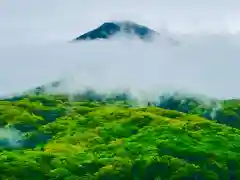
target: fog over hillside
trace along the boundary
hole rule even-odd
[[[217,98],[225,98],[240,97],[240,86],[238,82],[240,62],[240,37],[238,33],[240,23],[236,21],[239,17],[240,2],[232,0],[215,3],[204,0],[201,4],[186,0],[180,2],[176,1],[161,1],[153,0],[148,2],[130,1],[113,1],[107,0],[100,2],[93,0],[82,2],[76,0],[66,1],[38,1],[34,0],[17,2],[13,0],[2,2],[0,13],[0,60],[1,64],[0,79],[0,95],[4,95],[24,91],[55,80],[65,79],[60,91],[75,92],[90,87],[99,91],[107,91],[127,89],[136,94],[148,94],[151,98],[157,94],[166,90],[179,90],[194,93],[198,93]],[[159,32],[163,37],[151,44],[136,40],[130,40],[120,37],[115,40],[73,43],[69,43],[70,40],[97,27],[107,20],[129,20],[144,25]],[[180,46],[171,46],[165,40],[169,36],[179,41]]]

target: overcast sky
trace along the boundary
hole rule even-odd
[[[240,29],[240,1],[236,0],[223,0],[219,1],[213,0],[212,1],[206,0],[151,0],[147,1],[139,0],[81,0],[20,0],[2,0],[0,4],[0,35],[1,41],[5,40],[12,41],[38,41],[67,40],[71,39],[77,35],[86,31],[105,21],[115,19],[128,19],[143,23],[157,29],[163,27],[173,31],[189,32],[210,31],[220,31],[227,30],[235,32]]]
[[[158,91],[164,86],[183,89],[223,98],[228,97],[240,97],[240,86],[236,81],[240,74],[238,69],[240,56],[240,44],[238,32],[240,28],[240,1],[232,0],[211,1],[207,0],[196,1],[190,0],[151,0],[147,1],[135,0],[88,0],[84,1],[74,0],[2,0],[0,4],[0,60],[1,64],[0,79],[0,94],[18,92],[69,74],[75,72],[77,77],[68,88],[75,88],[81,84],[103,89],[130,88],[136,90]],[[150,45],[143,44],[137,41],[131,43],[124,40],[117,42],[100,42],[72,45],[64,43],[94,28],[107,20],[131,20],[160,31],[164,28],[173,33],[181,42],[180,47],[172,47],[156,42]]]

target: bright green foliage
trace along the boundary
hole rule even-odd
[[[203,115],[205,110],[202,105],[190,103],[188,113],[151,106],[147,107],[128,107],[127,103],[121,99],[117,101],[113,99],[106,101],[83,100],[76,102],[69,102],[67,97],[63,95],[33,95],[22,98],[0,101],[0,123],[2,127],[0,133],[5,129],[10,128],[9,139],[0,139],[1,154],[0,159],[0,179],[7,180],[27,179],[44,180],[76,180],[80,179],[90,180],[94,179],[99,180],[171,180],[218,180],[240,179],[240,130],[232,127],[239,123],[240,102],[236,100],[223,101],[223,108],[219,112],[217,121],[205,119]],[[12,144],[16,138],[10,131],[20,130],[22,134],[22,140]]]

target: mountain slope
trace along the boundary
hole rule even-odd
[[[1,151],[0,160],[1,167],[0,171],[2,179],[35,179],[39,180],[52,179],[97,179],[101,180],[110,179],[139,179],[143,180],[154,179],[178,180],[187,179],[240,179],[240,130],[198,116],[151,106],[143,108],[131,108],[126,101],[117,99],[106,101],[86,100],[69,101],[66,95],[58,95],[40,94],[38,95],[29,95],[17,100],[5,100],[0,101],[1,112],[0,117],[1,127],[8,130],[9,135],[0,140]],[[227,103],[230,109],[240,105],[239,101],[232,101],[231,105]]]
[[[177,92],[170,95],[166,91],[166,94],[159,94],[159,97],[153,101],[149,101],[145,100],[145,105],[149,107],[149,105],[166,109],[179,111],[180,112],[197,115],[201,117],[206,118],[210,120],[216,121],[221,124],[225,124],[232,127],[240,129],[240,101],[237,99],[219,100],[198,96],[183,94]],[[113,103],[115,102],[124,101],[129,107],[138,106],[139,99],[130,93],[128,92],[103,93],[99,93],[94,90],[90,89],[75,94],[67,95],[63,92],[61,92],[57,89],[61,86],[61,81],[55,81],[55,82],[48,84],[44,86],[40,86],[32,90],[26,92],[18,96],[6,98],[6,100],[11,101],[20,100],[30,95],[34,95],[51,94],[61,94],[67,97],[73,101],[85,101],[102,102]]]
[[[157,32],[145,26],[140,25],[130,21],[123,21],[119,22],[106,22],[104,23],[100,26],[95,29],[84,34],[74,39],[74,41],[85,40],[107,39],[109,39],[117,36],[118,35],[127,35],[130,37],[135,37],[139,38],[143,40],[147,40],[151,39],[155,36],[159,36],[161,35]]]

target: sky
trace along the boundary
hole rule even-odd
[[[173,31],[186,32],[212,31],[216,32],[225,31],[237,32],[240,27],[239,19],[240,15],[240,2],[237,0],[223,0],[219,1],[213,0],[183,0],[179,1],[175,0],[151,0],[147,1],[139,0],[104,0],[100,1],[94,0],[83,1],[75,0],[23,0],[19,1],[13,0],[2,0],[0,4],[0,21],[1,39],[9,41],[39,41],[46,42],[60,40],[68,40],[79,34],[87,31],[98,25],[102,22],[109,20],[122,19],[128,19],[143,23],[156,29],[162,28],[166,28]]]
[[[147,1],[135,0],[104,0],[100,1],[94,0],[83,1],[75,0],[23,0],[19,1],[13,0],[1,0],[0,5],[0,61],[1,65],[0,80],[0,95],[18,92],[61,78],[69,79],[65,88],[72,92],[83,86],[90,86],[104,91],[122,88],[128,88],[135,92],[147,91],[154,94],[166,89],[183,89],[187,91],[200,93],[219,98],[225,98],[240,97],[240,85],[236,82],[239,75],[240,38],[239,34],[240,26],[240,1],[233,0],[210,1],[206,0],[196,1],[184,0],[180,1],[174,0],[151,0]],[[167,40],[146,44],[139,41],[129,41],[125,39],[87,43],[69,44],[68,41],[98,26],[104,22],[113,20],[130,20],[147,26],[160,32],[169,32],[165,36],[171,36],[180,41],[181,45],[177,47],[169,46]]]

